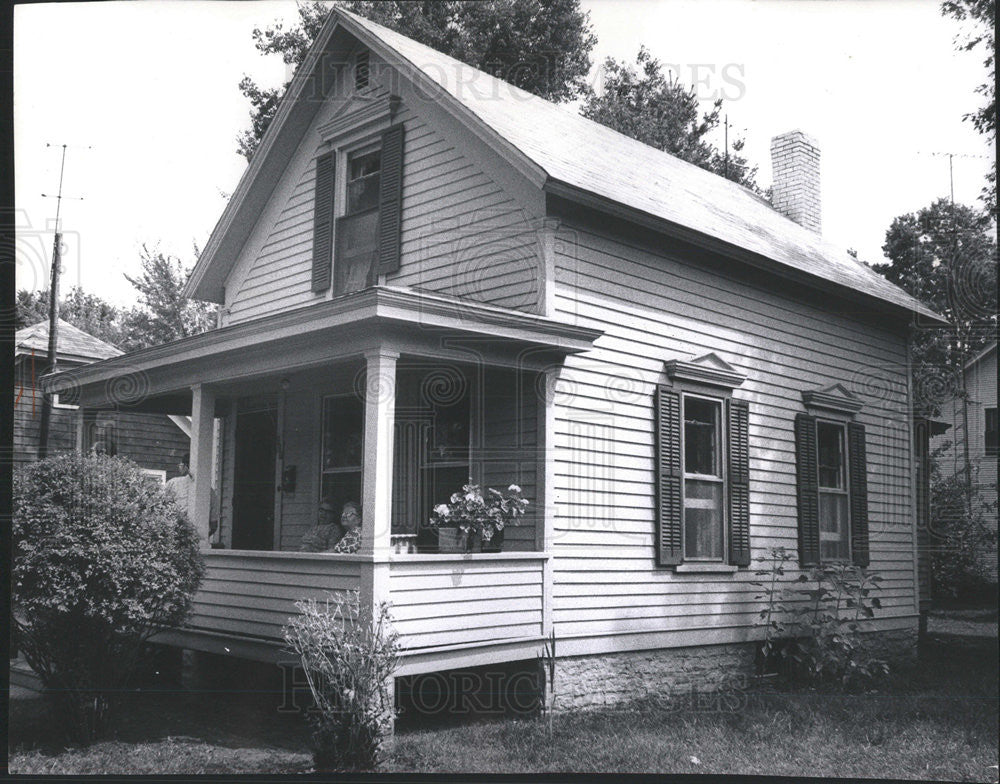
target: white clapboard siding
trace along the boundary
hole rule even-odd
[[[866,404],[856,419],[866,425],[872,567],[886,579],[880,594],[883,618],[912,615],[914,587],[905,337],[868,319],[829,307],[823,310],[773,288],[741,282],[621,237],[613,238],[569,221],[560,230],[562,254],[557,257],[556,317],[605,331],[591,352],[568,358],[556,390],[555,532],[548,548],[554,554],[553,619],[557,635],[570,637],[666,630],[753,626],[760,606],[752,568],[733,574],[682,574],[655,566],[653,393],[667,359],[685,359],[713,351],[748,377],[735,395],[750,402],[751,496],[751,543],[754,557],[764,556],[771,546],[797,547],[797,520],[794,415],[803,410],[800,392],[842,382]]]
[[[526,555],[524,559],[498,561],[466,559],[427,561],[394,560],[390,565],[390,599],[395,628],[401,635],[401,644],[412,650],[435,646],[494,642],[542,635],[543,580],[543,561],[542,557]]]
[[[415,106],[400,105],[394,121],[405,126],[401,214],[401,262],[399,271],[386,279],[390,285],[411,287],[529,311],[538,310],[539,254],[534,224],[504,187],[492,179],[475,159],[421,119],[418,112],[441,112],[432,103]],[[317,130],[334,116],[350,91],[335,89],[317,114],[270,199],[257,228],[226,282],[227,323],[236,323],[322,301],[330,295],[311,292],[313,209],[316,155],[321,143]]]
[[[323,599],[331,592],[360,589],[362,563],[331,556],[283,555],[279,553],[254,553],[246,551],[217,551],[205,553],[206,571],[201,587],[195,597],[188,625],[193,628],[278,640],[282,639],[282,629],[297,612],[294,602],[307,598]]]

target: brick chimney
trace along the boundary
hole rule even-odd
[[[820,151],[816,140],[801,131],[795,130],[773,137],[770,144],[773,174],[772,204],[775,209],[799,224],[819,234],[821,229]]]

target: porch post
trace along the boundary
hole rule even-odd
[[[81,454],[84,452],[85,436],[85,408],[81,405],[76,412],[76,429],[75,446],[76,452]]]
[[[215,393],[200,384],[192,386],[192,401],[190,457],[189,469],[194,481],[188,503],[189,516],[199,534],[202,545],[208,546],[211,508],[212,463],[215,403]]]
[[[375,556],[376,564],[387,557],[390,552],[393,443],[393,429],[395,405],[396,362],[400,353],[384,348],[366,351],[365,418],[363,481],[362,540],[360,552]],[[375,603],[387,598],[387,580],[383,587],[376,579],[370,599]]]

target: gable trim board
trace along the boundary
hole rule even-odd
[[[654,228],[674,227],[690,233],[693,240],[707,235],[689,225],[685,226],[554,176],[539,159],[548,160],[541,148],[526,150],[509,140],[483,116],[451,92],[463,86],[467,94],[473,91],[473,84],[450,85],[437,81],[427,71],[438,70],[440,79],[446,79],[446,66],[474,73],[484,86],[503,89],[511,100],[524,100],[524,106],[549,115],[587,130],[604,141],[618,140],[619,146],[650,155],[651,149],[578,116],[569,121],[564,110],[379,26],[340,9],[332,13],[289,87],[276,116],[192,274],[185,293],[198,298],[217,300],[225,277],[235,258],[235,252],[226,256],[225,269],[217,266],[209,282],[207,273],[231,227],[236,213],[244,210],[244,203],[251,184],[266,165],[260,161],[270,156],[308,85],[317,85],[317,66],[336,67],[336,58],[319,56],[332,46],[336,52],[335,35],[340,27],[396,68],[389,75],[403,75],[424,92],[425,97],[461,120],[473,133],[487,140],[509,163],[537,186],[575,200],[582,199],[605,211],[610,205],[655,220]],[[943,323],[941,317],[857,262],[833,261],[832,251],[822,250],[814,238],[804,239],[806,231],[789,220],[768,212],[767,219],[780,228],[789,247],[773,256],[747,250],[718,236],[709,236],[727,256],[737,247],[739,260],[760,264],[761,257],[774,272],[806,281],[821,288],[866,294],[872,306],[910,311],[936,323]],[[728,208],[735,209],[737,200],[747,208],[765,209],[758,198],[739,187],[657,151],[654,160],[665,163],[668,158],[675,173],[717,187],[723,197],[734,202]],[[812,271],[801,269],[796,242],[813,255],[809,263],[817,267]],[[257,215],[244,215],[240,226],[252,224]],[[761,242],[767,246],[766,229],[760,227]],[[427,59],[423,69],[414,61],[418,56]],[[862,291],[862,278],[870,291]],[[496,95],[489,100],[501,101]]]

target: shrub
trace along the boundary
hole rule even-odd
[[[794,605],[792,623],[798,635],[789,653],[796,674],[813,684],[834,686],[849,691],[861,689],[874,685],[889,674],[889,663],[872,655],[863,643],[860,634],[860,621],[874,617],[874,611],[881,607],[880,600],[870,594],[879,588],[881,577],[853,564],[833,564],[815,568],[807,575],[800,575],[799,583],[815,582],[815,588],[799,589],[794,592],[806,599],[805,604]]]
[[[790,585],[781,581],[791,556],[783,547],[772,549],[768,557],[756,559],[765,566],[755,574],[767,579],[753,582],[762,590],[755,598],[765,600],[765,606],[759,613],[757,625],[764,627],[764,639],[759,650],[758,668],[765,670],[780,659],[790,666],[792,674],[814,685],[831,685],[847,690],[868,687],[889,674],[888,663],[872,655],[862,642],[859,625],[863,619],[871,619],[880,607],[880,600],[872,595],[882,580],[881,576],[851,564],[831,564],[813,568]],[[802,587],[813,582],[815,587]]]
[[[935,470],[931,487],[931,523],[934,541],[931,565],[935,597],[953,599],[966,598],[975,593],[990,579],[984,567],[984,556],[996,546],[997,536],[995,525],[990,524],[986,517],[997,507],[986,502],[973,483],[968,482],[963,475],[943,477]]]
[[[358,591],[331,594],[325,601],[305,600],[295,603],[301,614],[291,619],[284,631],[285,641],[300,659],[314,702],[310,715],[315,768],[321,771],[375,770],[382,761],[383,740],[391,730],[394,711],[391,679],[398,662],[398,635],[392,630],[388,606],[382,602],[374,613],[361,613]]]
[[[13,612],[19,647],[41,679],[68,734],[86,743],[106,733],[118,698],[128,685],[144,643],[161,626],[183,622],[204,571],[196,532],[162,486],[155,483],[133,463],[125,458],[63,454],[20,468],[15,472],[13,518]]]

